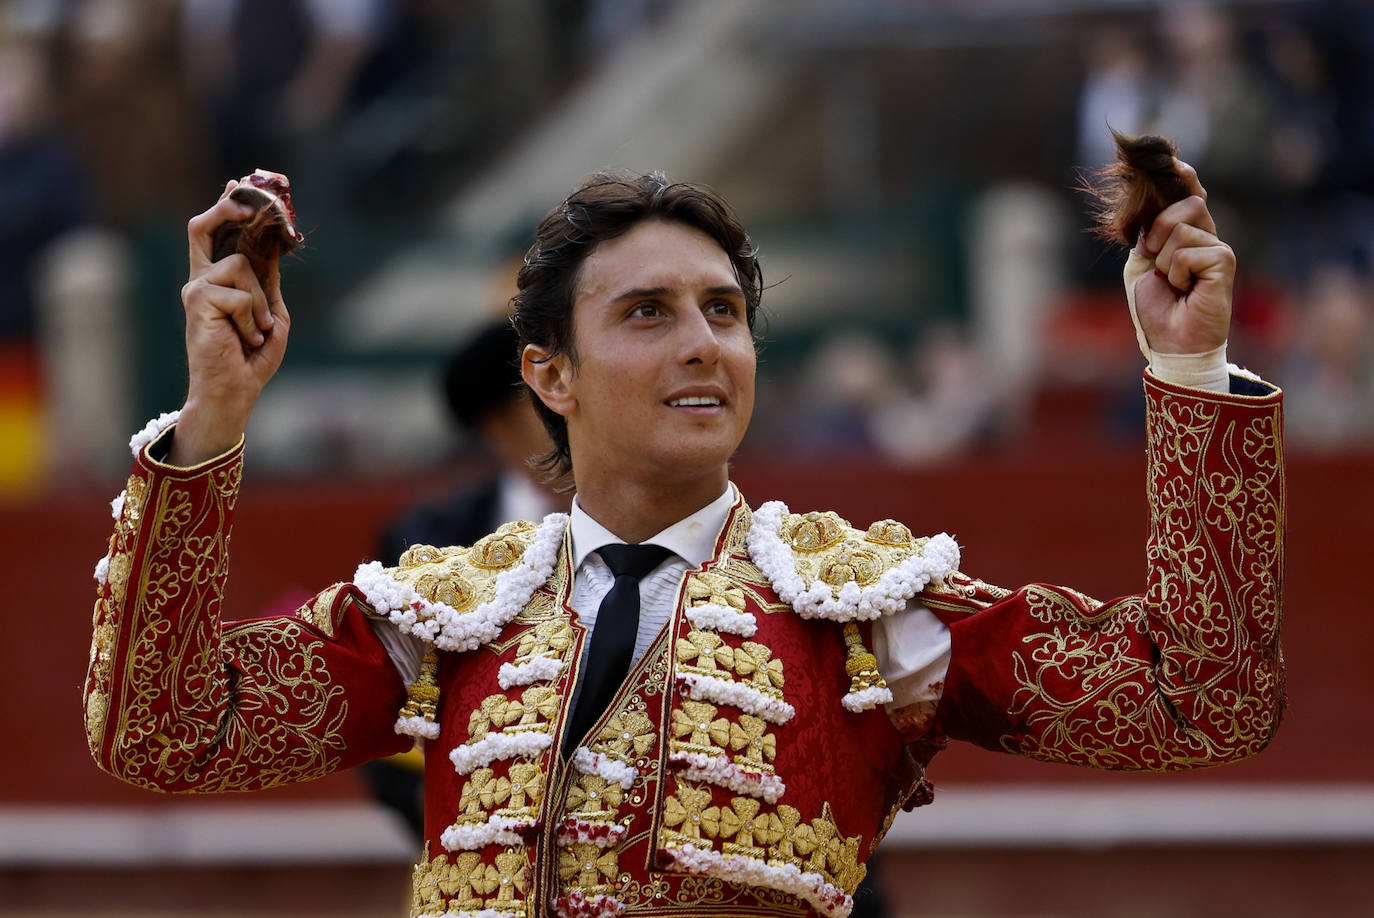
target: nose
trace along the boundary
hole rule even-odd
[[[721,345],[717,331],[701,310],[690,310],[689,314],[690,318],[680,326],[681,334],[682,359],[685,364],[697,364],[710,365],[717,362],[721,353]]]

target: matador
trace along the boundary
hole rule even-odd
[[[1146,359],[1148,541],[1144,592],[1103,602],[1048,583],[1004,590],[962,570],[960,546],[946,533],[915,533],[895,519],[855,525],[833,512],[795,512],[775,501],[751,507],[729,481],[728,464],[752,415],[761,275],[753,246],[724,201],[709,189],[652,175],[599,174],[584,182],[540,224],[514,299],[521,371],[555,445],[541,467],[576,488],[571,513],[509,523],[470,546],[411,545],[394,568],[368,562],[288,615],[221,623],[231,524],[242,471],[244,426],[261,389],[281,362],[289,326],[275,261],[212,257],[215,230],[247,214],[230,193],[190,222],[191,276],[184,290],[190,387],[181,411],[158,419],[133,438],[134,470],[114,507],[115,530],[100,565],[84,714],[91,753],[103,769],[136,785],[169,792],[246,791],[315,778],[423,743],[426,759],[425,850],[413,873],[411,916],[847,916],[870,856],[898,813],[930,799],[927,766],[948,741],[1093,768],[1163,771],[1215,765],[1258,753],[1275,733],[1284,701],[1280,642],[1284,489],[1280,391],[1225,360],[1235,259],[1218,237],[1195,173],[1178,164],[1190,194],[1159,213],[1126,262],[1127,300]],[[601,550],[621,545],[656,544],[665,558],[640,579],[633,655],[603,711],[593,707],[585,731],[572,731],[605,599],[617,579]]]

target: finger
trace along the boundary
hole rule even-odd
[[[265,338],[253,323],[253,297],[249,292],[230,287],[211,284],[201,279],[189,283],[184,295],[187,305],[188,338],[200,332],[214,332],[220,322],[227,321],[234,329],[244,345],[251,348],[259,346]]]
[[[210,266],[197,278],[188,283],[184,295],[188,311],[188,323],[196,316],[212,321],[226,317],[235,327],[245,344],[256,347],[263,342],[262,330],[270,329],[273,323],[267,299],[246,256],[235,254]]]
[[[230,198],[227,191],[212,207],[190,219],[187,226],[190,270],[193,275],[212,263],[213,255],[213,237],[215,230],[225,223],[244,220],[253,215],[253,208]]]
[[[1175,253],[1190,247],[1203,247],[1218,244],[1220,240],[1213,234],[1190,224],[1183,223],[1175,226],[1168,239],[1155,257],[1156,267],[1167,274],[1171,266]]]
[[[1196,195],[1192,195],[1171,205],[1158,215],[1143,240],[1144,254],[1151,257],[1156,256],[1167,242],[1175,227],[1181,224],[1188,224],[1216,234],[1216,226],[1208,210],[1204,199]]]
[[[1206,201],[1208,197],[1206,190],[1202,185],[1195,169],[1187,163],[1175,157],[1173,161],[1176,171],[1191,194],[1199,197]]]
[[[1235,266],[1234,252],[1229,245],[1220,242],[1211,246],[1190,247],[1177,252],[1168,273],[1169,282],[1178,289],[1187,289],[1191,287],[1195,279],[1222,280],[1234,276]]]

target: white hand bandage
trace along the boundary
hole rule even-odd
[[[1146,357],[1153,375],[1162,380],[1177,385],[1217,392],[1226,392],[1229,388],[1226,342],[1207,352],[1195,354],[1172,354],[1157,352],[1150,345],[1139,320],[1135,300],[1135,291],[1138,281],[1156,268],[1153,260],[1132,249],[1123,271],[1123,279],[1131,318],[1141,352]]]

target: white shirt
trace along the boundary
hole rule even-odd
[[[902,612],[879,619],[873,626],[873,651],[898,708],[920,702],[937,703],[949,662],[950,640],[948,628],[920,603],[912,600]],[[732,484],[716,500],[645,541],[675,553],[640,580],[641,608],[634,655],[637,662],[672,617],[683,576],[712,558],[721,530],[738,495]],[[574,578],[571,605],[589,631],[594,629],[598,607],[613,583],[614,576],[595,550],[603,545],[624,543],[588,514],[574,498],[570,526]],[[373,620],[373,625],[407,684],[417,678],[425,647],[419,639],[401,633],[388,620]],[[591,641],[585,641],[583,649],[584,663]],[[581,680],[571,699],[575,704]]]

